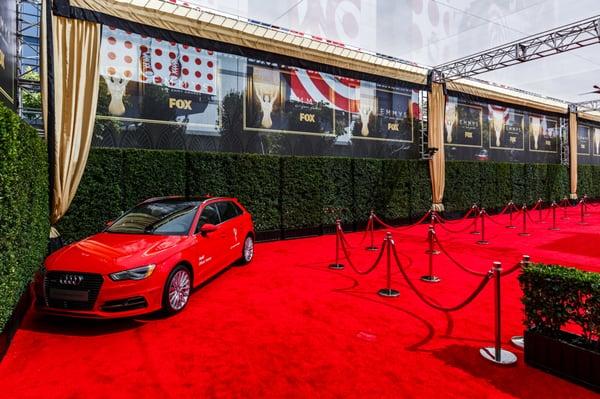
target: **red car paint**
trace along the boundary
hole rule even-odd
[[[178,265],[183,264],[192,270],[192,287],[196,287],[241,258],[245,239],[249,236],[254,237],[254,230],[251,215],[235,198],[197,198],[169,197],[149,200],[141,204],[170,200],[198,201],[198,206],[188,234],[176,235],[141,234],[102,232],[62,248],[48,256],[44,263],[45,270],[36,277],[36,306],[44,312],[70,316],[100,318],[128,317],[152,312],[161,309],[166,282],[170,272]],[[48,276],[67,276],[59,272],[67,272],[71,276],[87,278],[90,273],[102,283],[93,305],[78,306],[85,302],[79,298],[73,302],[50,298]],[[233,202],[242,213],[216,225],[216,230],[208,233],[196,232],[201,214],[207,206],[226,201]],[[157,265],[152,274],[145,279],[116,281],[110,278],[110,274],[151,264]],[[144,298],[146,306],[106,311],[107,304],[123,303],[128,298]],[[55,288],[64,288],[74,290],[79,287],[60,286],[59,280],[52,279]],[[93,297],[92,290],[88,290],[88,299]],[[77,290],[77,296],[86,289]]]

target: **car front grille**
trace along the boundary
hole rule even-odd
[[[98,274],[75,272],[69,272],[54,271],[46,273],[44,280],[44,291],[45,301],[47,306],[53,308],[76,310],[91,310],[94,306],[103,282],[103,276]],[[66,298],[56,298],[49,294],[51,290],[61,291]],[[87,300],[76,299],[76,296],[84,295],[87,292]],[[70,295],[64,295],[72,293],[74,297],[73,299],[65,299]]]

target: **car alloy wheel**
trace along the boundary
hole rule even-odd
[[[243,259],[244,263],[248,263],[252,260],[254,253],[254,242],[252,237],[251,236],[247,236],[244,242],[243,255]]]
[[[175,271],[170,280],[168,287],[168,303],[172,311],[176,312],[184,308],[188,302],[191,288],[191,282],[188,270],[183,267],[180,267]]]

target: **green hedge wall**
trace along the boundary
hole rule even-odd
[[[430,207],[431,197],[427,163],[422,161],[359,159],[324,157],[285,157],[248,154],[210,153],[126,149],[91,149],[86,171],[72,205],[57,227],[67,241],[77,240],[102,229],[105,221],[112,219],[142,199],[159,195],[200,194],[235,196],[248,208],[253,215],[257,231],[291,230],[333,225],[336,215],[324,213],[324,208],[343,208],[342,219],[348,224],[365,222],[372,207],[384,218],[395,220],[422,215]]]
[[[474,202],[488,209],[497,209],[502,207],[511,199],[517,204],[532,203],[539,198],[549,201],[563,199],[569,192],[569,180],[568,167],[563,165],[490,163],[459,161],[449,161],[446,165],[445,208],[450,212],[467,210]]]
[[[427,161],[323,157],[294,157],[245,154],[184,152],[180,151],[92,149],[86,171],[72,206],[58,226],[59,230],[67,240],[75,240],[100,230],[105,221],[113,218],[142,199],[159,195],[200,194],[235,196],[243,202],[253,215],[257,230],[262,231],[294,230],[327,226],[334,222],[335,215],[324,213],[325,208],[343,208],[342,218],[345,223],[359,226],[365,223],[372,208],[386,220],[395,221],[419,218],[431,206],[431,191]],[[540,197],[546,200],[563,198],[568,192],[568,169],[562,165],[490,163],[480,162],[450,161],[446,165],[445,205],[448,211],[462,212],[475,203],[491,208],[500,208],[511,199],[520,204],[526,202],[530,203]],[[583,168],[581,173],[591,176],[585,184],[594,185],[594,173],[599,174],[600,168]]]
[[[46,253],[49,231],[48,216],[48,175],[47,152],[44,142],[40,140],[35,130],[24,122],[12,111],[0,104],[0,332],[3,330],[22,294],[31,280],[35,271],[39,268]]]

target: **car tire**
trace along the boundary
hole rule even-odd
[[[242,255],[240,259],[240,263],[244,265],[250,263],[252,260],[254,256],[254,240],[251,234],[247,235],[244,241],[242,249]]]
[[[186,307],[191,293],[192,283],[192,278],[189,269],[182,265],[177,265],[170,273],[165,285],[163,297],[163,308],[166,314],[171,315],[179,312]]]

